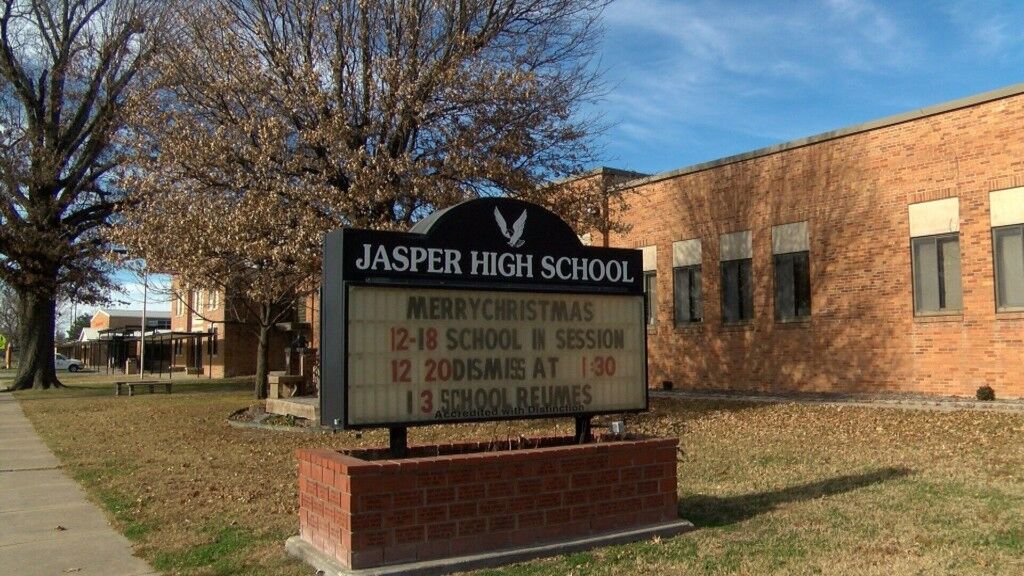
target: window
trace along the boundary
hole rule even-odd
[[[216,290],[212,290],[214,291],[209,292],[207,305],[208,309],[217,309],[219,305],[219,292]]]
[[[774,283],[775,293],[774,304],[776,321],[783,322],[808,318],[811,314],[809,265],[810,247],[807,221],[772,226],[772,248],[774,268]]]
[[[961,285],[959,233],[912,238],[912,259],[914,290],[914,305],[916,314],[952,313],[962,311],[962,289]]]
[[[993,228],[993,247],[995,266],[996,302],[998,310],[1010,310],[1024,308],[1024,224]]]
[[[692,323],[701,322],[703,318],[702,287],[702,274],[700,264],[691,266],[675,267],[673,271],[674,281],[674,310],[676,327]]]
[[[775,316],[777,321],[786,321],[806,318],[811,315],[810,295],[809,252],[805,251],[785,254],[778,254],[774,255],[775,277]]]
[[[955,197],[912,204],[908,206],[910,236],[914,311],[916,315],[945,314],[956,313],[962,311],[962,293],[960,268],[959,221],[959,199]]]
[[[1024,186],[990,192],[990,224],[992,228],[995,280],[996,311],[1024,310]]]
[[[752,285],[752,258],[726,261],[721,263],[722,285],[721,289],[722,321],[726,323],[734,323],[747,321],[753,318]]]
[[[720,267],[721,277],[720,290],[722,323],[736,323],[749,321],[753,318],[752,251],[751,231],[748,230],[720,235]]]
[[[166,330],[171,328],[171,322],[170,318],[154,318],[150,317],[146,319],[146,330]]]
[[[176,316],[180,317],[184,315],[184,296],[179,293],[175,293]]]
[[[913,315],[924,316],[938,314],[954,314],[962,311],[964,306],[959,269],[959,198],[944,198],[909,205],[907,209],[910,217],[910,262],[913,287]]]
[[[656,307],[657,303],[656,292],[656,278],[657,276],[655,271],[644,272],[644,305],[646,320],[647,324],[653,326],[656,322]]]
[[[646,322],[648,326],[652,326],[656,324],[657,320],[656,272],[657,268],[657,247],[652,245],[640,248],[642,252],[642,258],[644,289],[644,306]]]
[[[673,252],[674,320],[676,327],[703,321],[702,274],[702,248],[700,238],[673,242],[672,246]]]

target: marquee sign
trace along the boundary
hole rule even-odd
[[[407,233],[344,229],[331,232],[325,240],[321,327],[321,422],[335,428],[393,427],[470,421],[588,415],[645,410],[647,406],[645,325],[643,312],[642,255],[636,250],[584,247],[568,225],[543,207],[503,197],[469,201],[431,215]]]

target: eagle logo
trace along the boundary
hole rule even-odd
[[[509,246],[515,248],[521,247],[525,241],[521,239],[524,229],[527,216],[527,212],[525,209],[519,218],[513,224],[511,228],[508,227],[505,219],[497,207],[494,210],[495,219],[502,234],[508,241]]]

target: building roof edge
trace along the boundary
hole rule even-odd
[[[891,126],[923,118],[1014,96],[1024,94],[1024,82],[974,95],[849,126],[757,149],[750,151],[639,178],[620,184],[617,189],[625,190],[652,183],[721,166],[770,155],[789,150]]]
[[[604,166],[600,166],[581,173],[570,175],[547,183],[546,185],[561,185],[585,178],[602,175],[631,177],[636,179],[649,177],[652,175],[633,171]]]

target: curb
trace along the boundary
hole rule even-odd
[[[1012,400],[979,401],[942,398],[899,399],[845,398],[818,398],[812,397],[714,393],[654,390],[649,391],[651,397],[661,398],[775,404],[799,404],[845,407],[884,408],[911,410],[956,411],[966,410],[996,412],[1024,413],[1024,401]]]
[[[563,542],[526,547],[499,550],[471,555],[453,557],[434,560],[361,569],[348,569],[335,558],[329,557],[298,536],[289,537],[284,546],[290,555],[307,563],[325,576],[436,576],[457,572],[502,566],[513,563],[583,551],[601,547],[624,544],[656,538],[670,538],[696,529],[692,522],[682,519],[649,526],[593,536],[576,538]]]

